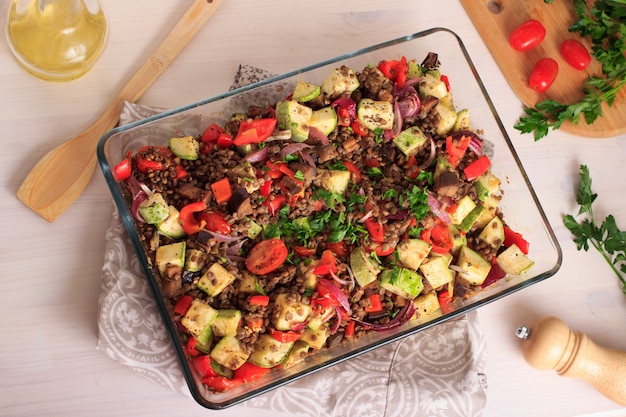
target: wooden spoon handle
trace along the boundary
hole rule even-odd
[[[77,136],[67,141],[48,152],[33,168],[24,180],[17,193],[17,198],[46,220],[52,222],[67,210],[80,194],[91,178],[96,164],[95,150],[99,140],[105,132],[116,125],[124,101],[137,101],[195,35],[198,31],[214,13],[224,0],[194,0],[190,7],[157,49],[130,80],[96,122]]]

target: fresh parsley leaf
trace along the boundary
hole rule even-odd
[[[428,203],[428,195],[426,190],[415,185],[411,188],[406,190],[400,197],[400,202],[401,206],[405,206],[405,201],[410,211],[415,217],[418,222],[426,216],[430,210]]]
[[[577,221],[575,217],[569,214],[563,217],[563,223],[573,235],[578,250],[588,251],[590,247],[595,248],[603,257],[618,277],[622,284],[622,291],[626,296],[626,232],[620,230],[617,225],[614,216],[608,215],[598,227],[593,211],[593,204],[598,196],[592,190],[592,182],[588,167],[581,164],[580,169],[580,184],[576,196],[576,200],[580,207],[577,216],[587,215],[581,222]]]

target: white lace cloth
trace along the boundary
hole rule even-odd
[[[486,403],[485,344],[476,311],[339,364],[247,401],[238,407],[260,408],[289,413],[295,416],[345,416],[378,417],[414,416],[435,417],[481,417]],[[97,348],[109,357],[128,366],[134,371],[185,395],[190,395],[152,295],[117,211],[114,206],[110,226],[107,231],[104,264],[102,270],[102,293],[99,300],[99,334]],[[120,125],[151,115],[159,109],[127,103],[120,118]],[[269,76],[264,70],[242,65],[237,73],[234,86],[249,84]]]

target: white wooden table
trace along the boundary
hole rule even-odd
[[[450,27],[462,37],[527,171],[564,251],[563,266],[553,278],[480,309],[479,314],[488,345],[488,404],[484,416],[572,416],[576,415],[625,416],[626,411],[581,382],[534,370],[523,361],[514,329],[542,314],[554,314],[606,346],[626,351],[626,301],[613,273],[596,252],[578,252],[561,217],[578,209],[574,199],[580,163],[589,165],[598,199],[595,209],[599,219],[612,212],[622,229],[626,229],[626,201],[623,169],[626,163],[626,138],[584,139],[557,132],[537,143],[511,128],[521,113],[521,103],[512,92],[458,1],[290,0],[255,1],[227,0],[181,55],[146,94],[140,103],[173,108],[226,90],[239,63],[246,63],[279,73],[291,70],[362,47],[435,26]],[[110,33],[106,50],[94,69],[81,79],[65,84],[47,83],[26,74],[11,57],[6,42],[0,42],[0,122],[2,194],[0,198],[1,239],[0,262],[4,272],[0,281],[0,416],[203,416],[210,413],[188,398],[176,394],[112,361],[95,349],[97,335],[96,318],[105,233],[113,205],[102,176],[98,170],[80,198],[60,219],[50,225],[16,200],[15,192],[32,166],[50,149],[83,130],[94,120],[184,12],[190,1],[101,0],[109,17]],[[0,21],[4,22],[9,0],[0,0]],[[241,410],[235,407],[219,413],[223,417],[240,415]]]

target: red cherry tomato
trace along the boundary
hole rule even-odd
[[[552,84],[556,78],[558,73],[558,64],[554,59],[545,57],[539,60],[535,65],[529,77],[528,81],[531,88],[538,92],[545,92]]]
[[[513,30],[509,37],[509,44],[515,49],[519,51],[526,51],[540,44],[545,37],[546,31],[543,25],[540,21],[533,19],[529,19]]]
[[[247,257],[245,263],[247,268],[251,273],[259,275],[264,275],[274,271],[282,265],[288,256],[288,249],[284,243],[278,238],[272,238],[258,243],[252,248]]]
[[[562,56],[569,65],[578,70],[582,70],[586,68],[591,61],[591,56],[586,47],[578,41],[574,39],[569,39],[562,42],[560,46],[560,52]]]

